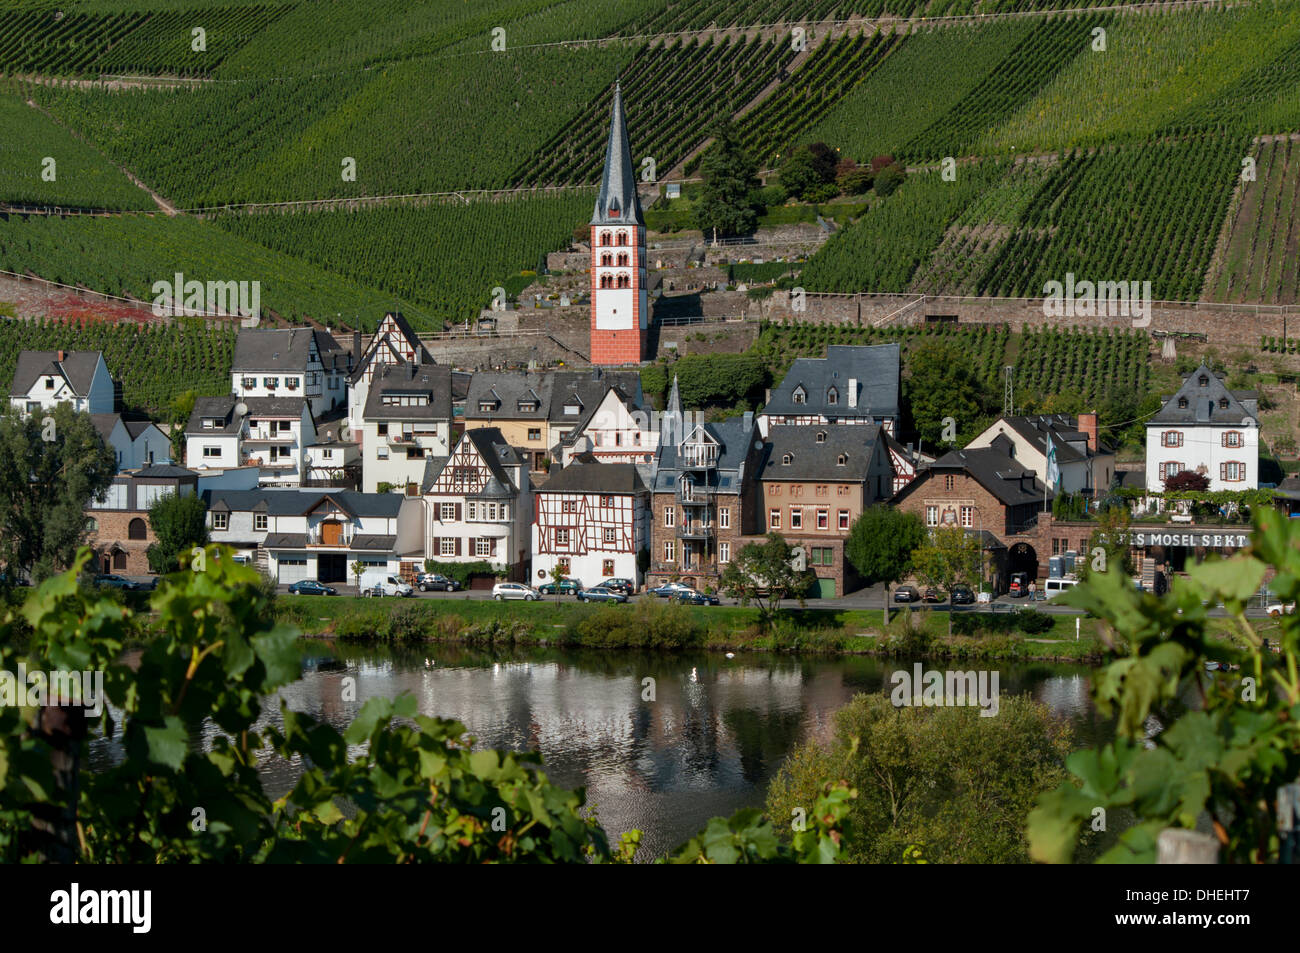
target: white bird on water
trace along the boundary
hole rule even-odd
[[[690,682],[697,682],[698,678],[697,677],[697,672],[696,667],[693,667],[690,676]]]
[[[735,657],[735,653],[731,652],[727,652],[726,654],[725,652],[725,658],[729,659],[733,659]]]
[[[425,663],[426,668],[430,668],[434,666],[435,663],[426,656]]]

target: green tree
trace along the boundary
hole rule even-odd
[[[945,418],[952,418],[956,446],[963,446],[986,427],[991,411],[989,390],[976,374],[968,357],[953,345],[940,340],[928,340],[913,349],[906,359],[907,375],[903,381],[903,401],[915,431],[925,443],[937,448],[951,445],[945,443]]]
[[[889,586],[910,575],[912,568],[912,554],[926,541],[926,530],[919,516],[882,504],[867,508],[854,523],[845,546],[845,556],[868,586],[884,582],[884,623],[889,625]]]
[[[701,171],[704,181],[696,208],[696,223],[708,239],[715,233],[721,238],[752,234],[757,225],[757,212],[750,200],[750,193],[759,186],[756,163],[741,146],[737,129],[727,116],[713,124],[710,134],[714,140],[701,159]]]
[[[795,148],[782,162],[779,171],[780,182],[789,195],[804,201],[811,191],[825,182],[814,156],[807,145]]]
[[[906,178],[906,173],[903,167],[897,162],[883,167],[874,173],[873,180],[873,187],[876,192],[883,197],[889,196],[902,185]]]
[[[180,464],[185,460],[186,443],[185,438],[185,430],[193,411],[196,399],[196,391],[188,390],[174,397],[169,405],[168,421],[171,425],[169,438],[171,447],[171,455],[173,460]]]
[[[996,717],[981,717],[979,707],[896,707],[885,694],[860,694],[836,715],[834,737],[826,746],[813,742],[793,751],[769,786],[765,809],[771,818],[806,817],[816,795],[828,779],[843,779],[860,794],[848,812],[852,832],[845,845],[845,860],[858,863],[902,863],[910,846],[921,845],[929,863],[1018,863],[1029,859],[1024,825],[1037,796],[1065,778],[1064,762],[1072,746],[1069,725],[1027,696],[1002,696]]]
[[[1109,819],[1135,818],[1099,862],[1154,862],[1159,834],[1167,828],[1192,829],[1205,822],[1213,829],[1224,863],[1277,863],[1282,849],[1278,828],[1279,787],[1296,782],[1300,769],[1300,615],[1284,615],[1258,630],[1246,617],[1246,607],[1272,569],[1271,589],[1283,603],[1300,599],[1300,526],[1275,509],[1257,511],[1250,547],[1228,559],[1208,561],[1190,568],[1178,587],[1162,597],[1137,591],[1121,572],[1095,573],[1058,600],[1102,618],[1117,636],[1116,658],[1091,678],[1093,698],[1102,717],[1115,718],[1116,738],[1112,743],[1075,752],[1066,762],[1072,777],[1042,796],[1027,822],[1032,857],[1043,862],[1069,862],[1091,836],[1090,823],[1101,809]],[[1228,639],[1212,635],[1208,608],[1222,602],[1228,614]],[[1240,673],[1207,670],[1206,662],[1230,665]],[[1164,727],[1154,735],[1149,728],[1153,721]]]
[[[90,501],[108,488],[116,472],[115,453],[102,441],[89,415],[62,404],[49,411],[35,413],[24,419],[13,408],[0,415],[0,562],[37,581],[68,567],[89,534],[89,521],[84,512]]]
[[[945,527],[932,530],[927,539],[912,555],[913,572],[929,584],[942,588],[951,597],[952,587],[960,583],[975,586],[982,580],[982,545],[978,538],[959,527]],[[952,604],[948,616],[948,634],[952,635]]]
[[[360,595],[361,578],[365,571],[365,564],[360,560],[356,560],[351,564],[350,569],[355,581],[358,591],[357,595]]]
[[[188,555],[194,547],[202,547],[208,543],[209,535],[206,519],[206,507],[201,497],[194,494],[184,496],[168,493],[156,499],[149,508],[149,522],[157,541],[146,550],[150,571],[159,574],[174,572],[181,566],[181,554]]]
[[[750,543],[739,549],[725,566],[719,580],[719,586],[725,593],[747,605],[752,601],[757,605],[763,624],[768,623],[779,609],[780,600],[788,596],[797,596],[800,606],[804,606],[804,597],[816,577],[812,572],[794,568],[795,550],[778,533],[769,533],[763,543]]]

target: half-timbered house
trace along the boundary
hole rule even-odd
[[[554,576],[556,568],[589,588],[610,577],[632,579],[639,586],[643,580],[637,569],[637,554],[649,546],[649,490],[633,463],[603,464],[586,454],[561,470],[554,470],[545,484],[535,493],[535,517],[532,527],[532,573],[536,582]]]
[[[426,511],[426,558],[441,562],[485,562],[519,582],[526,579],[530,545],[529,530],[532,519],[532,491],[527,463],[496,428],[480,428],[464,431],[448,457],[428,460],[422,488]]]
[[[355,331],[353,341],[353,366],[348,378],[348,417],[351,431],[357,440],[364,445],[362,430],[362,416],[367,404],[371,384],[377,371],[386,366],[406,363],[417,364],[434,364],[433,360],[406,319],[400,313],[390,312],[385,314],[368,343],[362,348],[360,333]]]

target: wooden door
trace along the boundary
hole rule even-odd
[[[321,540],[323,545],[340,545],[342,538],[342,527],[340,521],[330,520],[322,521],[321,528]]]

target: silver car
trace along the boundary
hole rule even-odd
[[[494,585],[492,592],[492,598],[499,601],[511,599],[530,601],[535,601],[541,598],[540,592],[536,589],[525,584],[508,582],[501,582]]]

